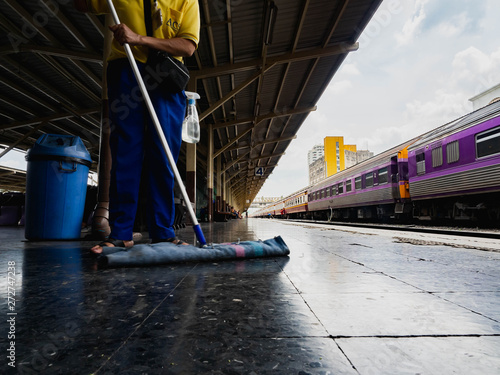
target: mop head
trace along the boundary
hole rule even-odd
[[[167,264],[189,262],[216,261],[220,260],[243,259],[279,256],[285,256],[290,253],[289,249],[281,237],[277,237],[263,241],[244,241],[236,243],[227,243],[207,245],[201,248],[190,245],[177,245],[170,243],[142,244],[134,246],[130,248],[108,247],[104,247],[102,255],[99,258],[99,266],[105,268],[149,266]]]

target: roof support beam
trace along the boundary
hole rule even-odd
[[[257,143],[252,147],[255,147],[268,144],[276,143],[280,142],[289,141],[297,138],[297,135],[296,135],[288,137],[280,138],[267,139],[263,141]],[[233,151],[251,147],[250,145],[239,145],[231,148],[225,151]]]
[[[79,60],[95,63],[102,64],[102,56],[94,53],[90,53],[73,51],[66,49],[58,48],[47,46],[36,45],[30,44],[23,44],[15,48],[11,46],[5,46],[0,49],[0,55],[7,55],[15,53],[24,52],[29,52],[43,54],[47,55]]]
[[[232,144],[233,144],[246,135],[260,122],[271,118],[287,116],[291,116],[295,114],[308,113],[316,110],[316,106],[303,109],[298,109],[287,111],[283,113],[274,114],[273,116],[267,115],[258,117],[258,119],[256,123],[237,137],[229,142],[223,147],[214,153],[213,157],[215,158],[225,151],[230,148]]]
[[[214,129],[238,125],[253,122],[255,119],[255,125],[259,124],[260,122],[274,118],[290,116],[298,114],[308,113],[316,110],[318,108],[315,106],[313,107],[299,108],[288,110],[281,112],[270,112],[264,115],[260,116],[256,118],[253,117],[244,119],[231,121],[226,123],[220,123],[214,125]]]
[[[235,160],[229,164],[227,164],[221,172],[222,173],[226,172],[228,170],[235,165],[241,162],[243,158],[247,156],[250,152],[251,151],[248,151],[244,153]]]
[[[46,122],[55,121],[59,120],[66,119],[76,116],[82,116],[95,113],[100,113],[100,108],[94,108],[90,109],[77,111],[75,113],[71,112],[60,113],[45,117],[41,118],[39,117],[28,120],[22,121],[18,121],[10,124],[6,124],[0,125],[0,130],[8,130],[22,127],[27,126],[31,126]]]
[[[250,128],[246,130],[235,138],[229,142],[224,146],[220,149],[215,152],[214,151],[213,157],[215,158],[230,148],[230,146],[242,138],[250,132],[253,128],[254,127],[250,127]]]
[[[298,52],[289,53],[277,56],[271,56],[266,58],[266,68],[273,65],[313,59],[328,56],[337,55],[355,51],[360,47],[358,42],[351,44],[347,43],[343,43],[323,48],[318,48],[306,50],[302,50]],[[228,74],[257,69],[263,65],[263,58],[258,58],[250,61],[232,64],[227,64],[212,68],[206,68],[199,71],[190,72],[192,78],[199,79],[209,78]]]
[[[209,115],[226,102],[233,98],[237,94],[259,78],[263,71],[258,70],[260,71],[256,73],[251,77],[235,88],[223,97],[213,104],[205,111],[199,116],[200,122]],[[271,65],[264,70],[267,71],[273,67]]]

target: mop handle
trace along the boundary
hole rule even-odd
[[[130,47],[128,43],[124,43],[123,47],[125,50],[133,71],[136,78],[154,124],[157,132],[160,138],[169,163],[179,186],[193,224],[193,228],[197,238],[201,246],[205,245],[206,241],[193,209],[188,195],[180,175],[173,157],[162,129],[158,118],[145,85]],[[112,0],[107,0],[114,22],[118,25],[120,21]]]

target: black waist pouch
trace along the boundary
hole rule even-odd
[[[189,71],[185,65],[181,62],[167,53],[167,52],[151,49],[150,49],[147,62],[147,66],[151,69],[150,74],[154,75],[155,81],[157,81],[161,90],[171,93],[177,93],[185,89],[190,78]]]

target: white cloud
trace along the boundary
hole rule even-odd
[[[466,28],[470,24],[471,20],[465,12],[453,17],[449,20],[445,20],[444,22],[440,23],[438,27],[437,26],[437,31],[442,35],[447,38],[455,37],[461,34]]]
[[[426,14],[424,8],[426,4],[429,0],[416,0],[414,10],[412,17],[406,21],[402,28],[401,32],[396,33],[395,37],[399,45],[404,45],[409,44],[420,31],[421,24],[422,24],[426,17]]]
[[[342,80],[333,83],[328,86],[326,91],[325,91],[324,95],[338,95],[343,93],[350,89],[353,86],[351,81],[347,80]]]
[[[355,63],[350,63],[348,64],[343,65],[339,72],[339,74],[356,75],[360,75],[360,73]]]
[[[469,88],[469,97],[486,90],[500,82],[500,72],[498,68],[500,64],[500,48],[489,55],[474,47],[469,47],[455,55],[452,65],[453,69],[452,80],[456,81],[458,85]]]

